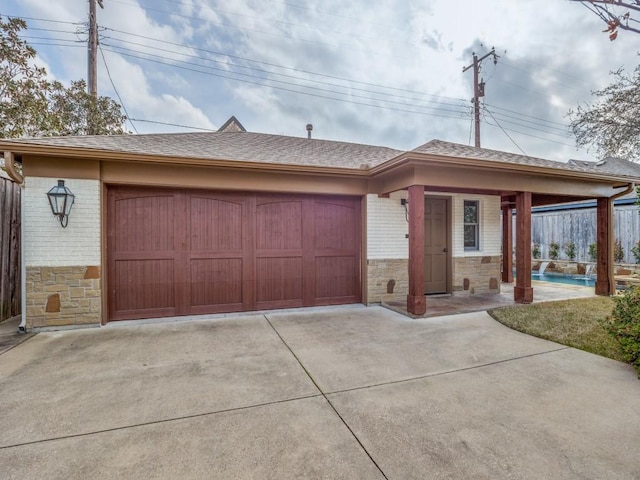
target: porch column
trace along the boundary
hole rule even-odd
[[[597,260],[595,294],[600,295],[607,296],[615,294],[615,290],[613,248],[613,203],[611,199],[605,197],[597,199]]]
[[[516,195],[516,284],[514,288],[514,300],[518,303],[531,303],[533,300],[533,290],[531,286],[531,192],[518,192]]]
[[[512,223],[512,209],[507,206],[502,206],[502,222],[503,220],[502,229],[502,282],[509,283],[513,282],[513,246]]]
[[[408,284],[407,307],[408,312],[417,315],[423,315],[426,311],[426,301],[424,287],[424,262],[425,264],[424,229],[424,186],[420,185],[413,185],[408,188],[409,212],[409,266],[408,271],[409,275]]]

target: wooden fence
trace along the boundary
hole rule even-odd
[[[577,255],[575,260],[583,262],[590,262],[589,251],[589,245],[596,242],[596,209],[591,207],[586,209],[566,210],[541,212],[532,214],[532,244],[540,244],[541,258],[549,258],[549,244],[554,241],[560,245],[560,259],[568,259],[563,246],[569,242],[575,243]],[[636,263],[635,257],[631,251],[632,247],[640,240],[640,213],[637,205],[622,205],[614,207],[614,237],[621,242],[624,255],[622,263]]]
[[[6,178],[0,177],[0,321],[19,314],[21,310],[21,262],[20,258],[21,220],[21,189],[17,184]]]

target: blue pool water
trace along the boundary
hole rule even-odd
[[[546,282],[559,283],[591,287],[595,286],[595,278],[584,279],[582,275],[568,275],[549,273],[543,273],[542,275],[532,274],[532,280],[544,281]]]

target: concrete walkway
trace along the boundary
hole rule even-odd
[[[0,356],[0,476],[4,479],[177,479],[426,479],[640,479],[640,408],[640,381],[627,365],[512,331],[482,312],[417,320],[410,319],[380,307],[345,307],[197,321],[127,326],[112,324],[104,328],[38,334]]]

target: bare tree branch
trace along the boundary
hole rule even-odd
[[[613,41],[617,38],[619,29],[636,33],[640,33],[640,27],[635,27],[629,24],[629,21],[639,23],[636,19],[632,17],[631,11],[640,12],[640,0],[623,1],[621,0],[568,0],[574,2],[578,2],[587,8],[601,19],[605,23],[607,27],[603,32],[608,33],[609,39]],[[636,16],[640,16],[639,12]]]

